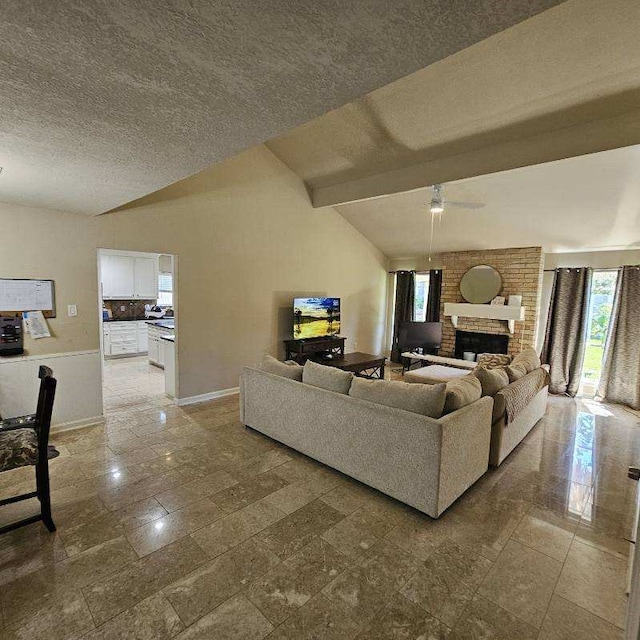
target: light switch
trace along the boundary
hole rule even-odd
[[[68,305],[68,316],[71,317],[77,317],[78,313],[76,304],[70,304],[72,305]]]

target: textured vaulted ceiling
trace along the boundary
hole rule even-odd
[[[445,185],[445,199],[485,204],[484,208],[471,210],[447,205],[434,236],[433,252],[530,246],[542,246],[546,253],[640,249],[640,145],[623,148],[469,179]],[[377,247],[391,258],[422,257],[428,253],[430,234],[429,204],[432,189],[421,189],[410,192],[335,207],[339,212]]]
[[[315,206],[339,204],[544,162],[640,143],[640,4],[639,0],[572,0],[398,80],[268,142],[268,147],[306,182]]]
[[[561,0],[474,0],[354,0],[350,2],[307,0],[228,0],[224,1],[114,0],[110,2],[65,2],[53,0],[6,0],[0,8],[0,192],[0,200],[88,213],[100,213],[159,189],[254,144],[262,142],[505,29],[552,6]]]

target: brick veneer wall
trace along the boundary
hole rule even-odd
[[[481,251],[451,252],[442,254],[443,275],[441,301],[441,319],[443,323],[443,340],[440,354],[448,356],[453,355],[455,344],[455,331],[450,318],[443,315],[444,304],[465,302],[460,293],[459,287],[462,276],[473,266],[485,264],[493,267],[502,275],[503,287],[500,294],[506,298],[510,295],[522,295],[522,305],[526,307],[524,322],[516,322],[514,335],[509,334],[506,321],[469,318],[458,318],[458,329],[478,332],[509,335],[509,354],[514,355],[521,350],[521,346],[535,345],[537,319],[541,296],[544,258],[541,247],[528,247],[526,248],[504,249]]]

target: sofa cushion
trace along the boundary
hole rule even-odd
[[[512,360],[511,356],[504,354],[485,353],[477,355],[477,365],[489,369],[503,367],[510,364]]]
[[[443,415],[451,413],[480,399],[482,395],[482,386],[479,379],[474,374],[469,374],[465,376],[446,383],[446,396]]]
[[[434,418],[441,417],[445,402],[446,383],[432,384],[414,384],[397,381],[371,380],[355,377],[348,392],[350,396],[379,404],[397,408]]]
[[[342,394],[348,394],[350,389],[354,374],[350,372],[346,372],[336,368],[319,364],[312,361],[308,360],[303,367],[302,382]]]
[[[510,384],[511,383],[524,377],[528,373],[526,368],[523,363],[516,363],[505,367],[505,370],[508,376]]]
[[[533,347],[526,347],[522,352],[516,355],[511,363],[513,365],[523,365],[526,370],[526,373],[530,373],[541,366],[541,362],[537,353]]]
[[[479,379],[482,387],[482,396],[489,396],[493,397],[496,393],[505,387],[509,384],[509,378],[504,368],[488,369],[482,367],[478,367],[473,371],[473,375]]]
[[[298,381],[302,381],[303,373],[303,367],[292,361],[281,362],[272,356],[266,354],[263,358],[260,368],[263,371]]]

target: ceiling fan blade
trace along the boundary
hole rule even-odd
[[[486,203],[473,202],[469,202],[453,201],[445,200],[445,207],[449,206],[450,207],[462,208],[469,209],[480,209],[486,206]]]

